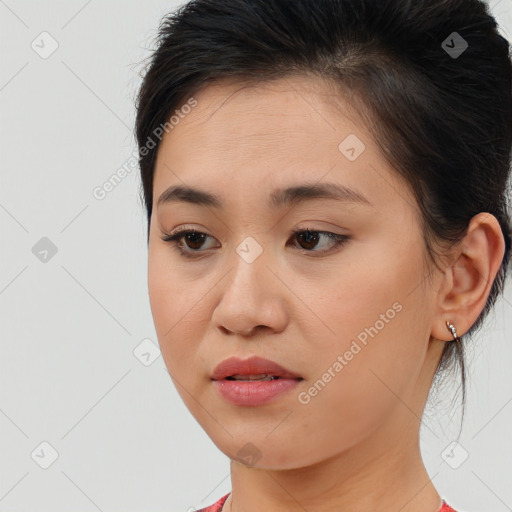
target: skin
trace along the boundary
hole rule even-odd
[[[163,359],[183,401],[218,448],[231,459],[232,492],[223,511],[244,512],[268,511],[437,512],[442,502],[422,462],[419,444],[420,420],[444,344],[454,341],[444,322],[451,321],[461,336],[468,330],[484,306],[504,253],[504,242],[497,219],[485,212],[473,217],[465,240],[448,255],[444,267],[428,266],[415,200],[407,187],[386,160],[359,116],[342,97],[337,100],[338,109],[332,109],[332,88],[319,78],[296,76],[250,87],[228,82],[212,83],[194,95],[199,104],[162,139],[155,168],[153,208],[149,238],[148,283],[151,308]],[[265,406],[239,407],[223,400],[209,378],[216,364],[232,355],[243,358],[255,355],[270,358],[304,378],[297,388]],[[369,199],[371,206],[328,199],[317,199],[272,211],[265,202],[275,187],[326,181],[352,187]],[[309,389],[349,348],[360,332],[373,325],[397,302],[402,309],[365,345],[307,405],[299,402],[297,395]],[[221,209],[182,203],[156,204],[161,193],[173,184],[195,186],[221,196],[226,205]],[[188,260],[160,237],[184,225],[210,235],[202,243],[181,243],[189,252],[202,251],[200,259]],[[333,243],[322,234],[315,245],[291,234],[292,230],[305,227],[351,236],[347,243],[328,252]],[[367,147],[355,161],[349,161],[337,147],[350,134],[355,134]],[[250,235],[264,250],[251,265],[238,255],[236,247]],[[256,464],[241,463],[236,454],[249,441],[254,447]]]

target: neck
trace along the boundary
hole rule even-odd
[[[403,429],[396,431],[396,425],[380,428],[368,439],[323,461],[306,467],[288,470],[277,470],[248,467],[236,461],[231,461],[231,474],[232,492],[223,509],[227,512],[254,512],[262,510],[273,512],[313,510],[317,512],[369,512],[393,510],[403,512],[439,512],[442,501],[431,481],[422,461],[419,444],[419,421],[415,418],[412,422],[410,412],[405,412],[404,417],[409,415],[409,421]]]

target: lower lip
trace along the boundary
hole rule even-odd
[[[300,381],[296,379],[280,378],[279,379],[268,381],[254,381],[214,380],[214,384],[224,399],[233,404],[243,406],[256,406],[265,404],[296,387]]]

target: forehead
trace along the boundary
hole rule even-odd
[[[207,85],[195,93],[196,106],[185,115],[181,115],[177,126],[172,129],[172,133],[179,132],[180,138],[192,142],[190,138],[197,139],[196,146],[205,141],[209,145],[245,139],[250,136],[254,136],[255,140],[280,143],[287,132],[295,132],[315,138],[319,138],[343,129],[351,129],[362,138],[369,139],[371,135],[358,113],[357,107],[343,98],[340,87],[336,89],[332,82],[316,77],[306,75],[302,76],[291,76],[281,79],[252,84],[223,80]],[[172,144],[171,137],[163,135],[165,139]],[[333,115],[338,119],[333,124]]]
[[[240,198],[255,200],[260,191],[263,201],[268,204],[268,191],[283,188],[293,183],[332,181],[356,189],[365,189],[368,198],[384,200],[391,191],[377,186],[392,183],[392,188],[403,186],[383,156],[353,105],[343,99],[328,82],[310,77],[290,77],[271,82],[250,85],[233,82],[224,82],[208,85],[193,96],[197,104],[179,117],[179,122],[163,136],[156,161],[154,183],[154,204],[169,185],[181,185],[211,190],[218,195],[232,194],[235,190]],[[350,159],[340,150],[346,140],[361,154],[355,159]]]

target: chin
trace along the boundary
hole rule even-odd
[[[320,462],[321,458],[311,445],[307,446],[308,453],[304,452],[305,444],[301,443],[299,448],[296,443],[289,441],[298,437],[289,435],[286,440],[277,436],[273,440],[260,431],[253,436],[245,434],[238,436],[231,432],[233,437],[223,433],[222,439],[210,437],[215,445],[230,459],[249,468],[277,471],[299,469]]]

